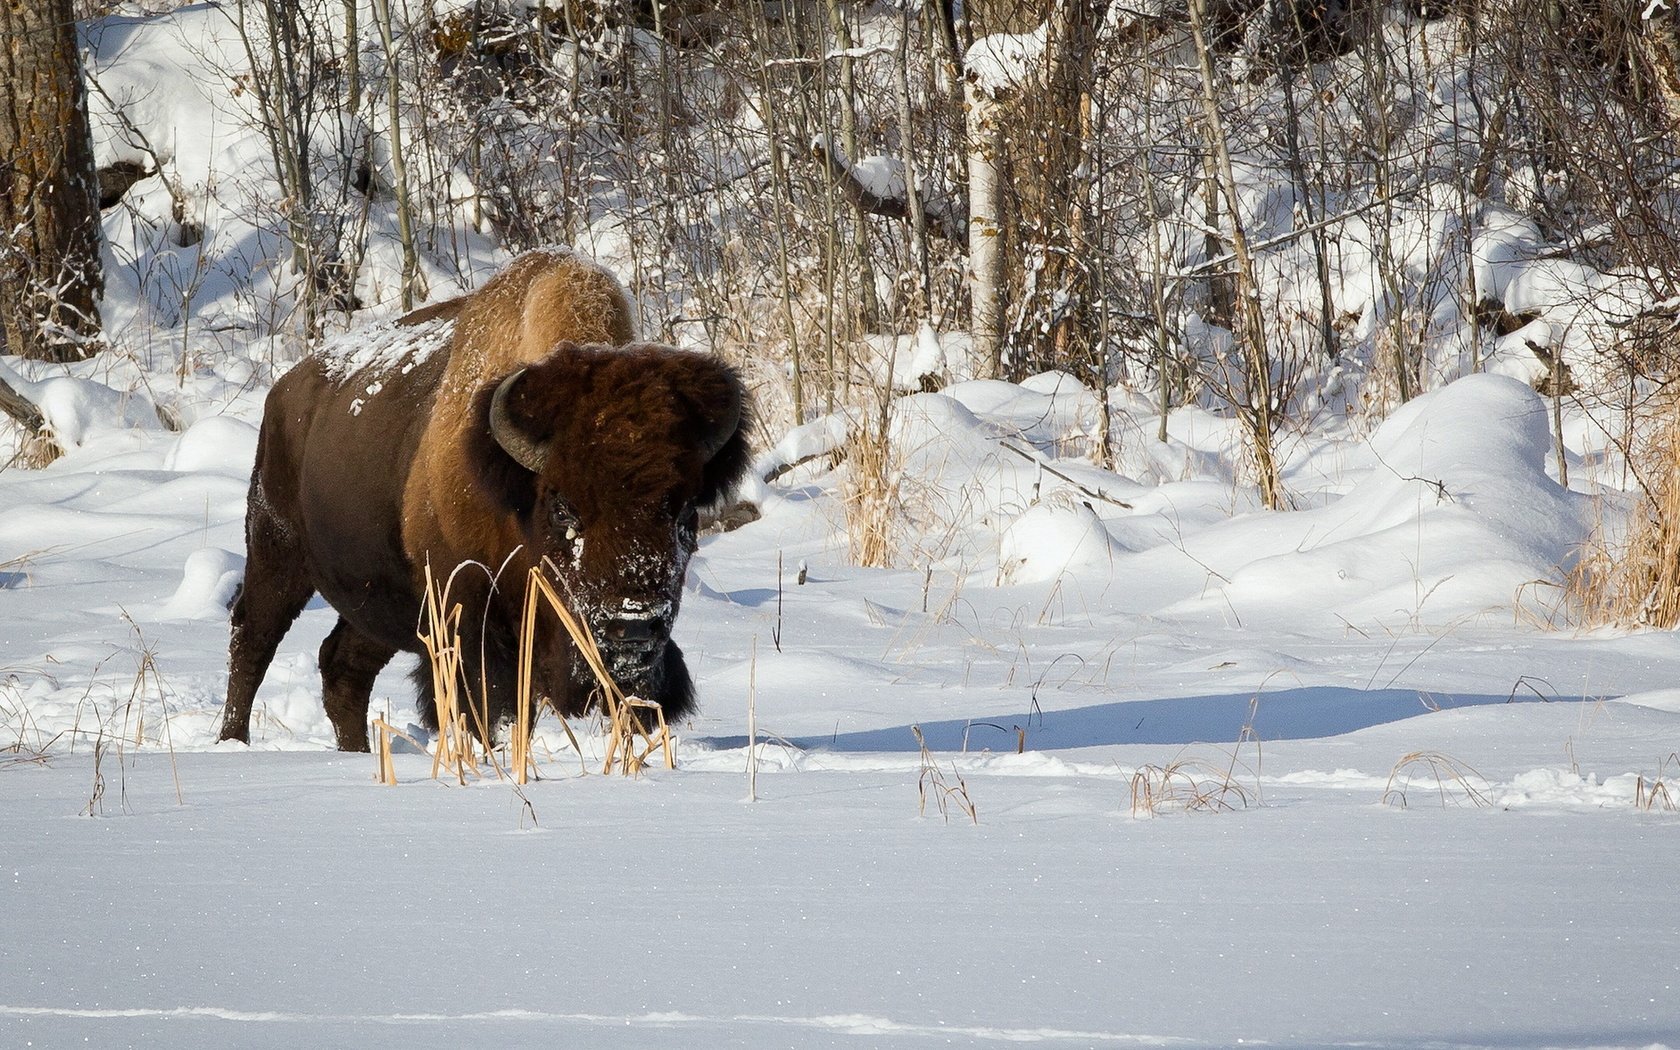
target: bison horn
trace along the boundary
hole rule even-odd
[[[494,441],[517,463],[532,473],[540,473],[548,458],[548,443],[536,441],[511,418],[506,402],[509,394],[525,373],[525,369],[520,369],[507,377],[497,387],[492,398],[489,413],[489,428]]]
[[[728,404],[702,440],[702,450],[707,461],[715,457],[734,436],[740,425],[742,416],[742,394],[738,386],[732,384]]]

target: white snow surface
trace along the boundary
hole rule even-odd
[[[1260,512],[1233,486],[1228,430],[1195,408],[1175,411],[1166,450],[1131,449],[1116,474],[1086,460],[1095,394],[1052,373],[1020,385],[975,381],[896,402],[899,487],[916,530],[900,537],[900,569],[858,569],[848,562],[840,500],[850,462],[821,457],[756,488],[764,518],[701,546],[677,631],[699,685],[702,714],[679,728],[678,765],[633,780],[583,773],[553,721],[540,729],[543,778],[518,792],[490,778],[464,787],[431,780],[429,756],[397,754],[398,786],[377,786],[370,758],[333,753],[313,661],[334,613],[316,601],[287,638],[259,695],[253,746],[215,745],[230,601],[242,570],[241,524],[261,390],[249,390],[176,435],[152,418],[95,431],[47,470],[0,472],[0,815],[9,935],[0,941],[0,1045],[145,1047],[502,1045],[900,1047],[1029,1043],[1056,1046],[1650,1047],[1680,1045],[1678,817],[1654,792],[1680,792],[1680,709],[1672,635],[1551,630],[1558,581],[1592,522],[1584,500],[1548,476],[1545,405],[1523,384],[1494,375],[1466,378],[1396,411],[1368,441],[1322,436],[1292,455],[1288,477],[1303,509]],[[815,421],[762,458],[776,465],[845,445],[862,415]],[[400,727],[417,722],[402,660],[379,680],[374,706]],[[744,802],[748,695],[760,726],[758,800]],[[599,762],[599,729],[582,725],[585,745]],[[1138,480],[1176,459],[1178,477]],[[1133,807],[1153,781],[1159,805]]]
[[[983,92],[995,98],[1023,86],[1035,75],[1042,64],[1048,36],[1048,24],[1040,24],[1035,30],[1025,33],[1001,33],[984,36],[974,41],[964,53],[965,72]]]
[[[894,569],[856,568],[845,537],[856,433],[880,417],[854,408],[767,436],[748,487],[763,518],[700,546],[676,629],[699,688],[700,715],[678,728],[677,767],[629,779],[584,773],[555,721],[541,723],[539,782],[444,784],[411,745],[395,756],[398,785],[376,785],[369,757],[334,752],[314,661],[335,614],[317,599],[286,638],[258,695],[252,746],[214,743],[226,681],[228,606],[243,578],[243,516],[265,392],[300,349],[277,320],[296,281],[234,17],[259,6],[204,3],[88,24],[97,156],[159,167],[105,216],[108,353],[67,367],[0,359],[0,375],[41,407],[65,455],[46,469],[0,468],[0,1048],[796,1047],[1047,1046],[1525,1048],[1680,1048],[1680,650],[1672,632],[1576,628],[1561,587],[1596,525],[1618,526],[1614,450],[1587,418],[1564,417],[1565,489],[1529,343],[1558,350],[1583,382],[1612,365],[1615,325],[1643,303],[1641,285],[1555,257],[1531,219],[1490,202],[1472,230],[1475,284],[1533,320],[1472,365],[1449,333],[1429,346],[1428,392],[1379,423],[1337,400],[1335,376],[1279,437],[1291,510],[1259,509],[1238,423],[1204,405],[1173,408],[1159,440],[1153,395],[1122,383],[1101,394],[1058,372],[1015,383],[964,380],[965,334],[927,329],[876,340],[866,369],[908,391],[932,374],[949,385],[897,399],[890,413]],[[421,267],[434,301],[481,282],[507,256],[466,220],[477,191],[455,158],[433,156],[457,219]],[[1336,303],[1355,346],[1387,322],[1372,211],[1340,224]],[[1395,210],[1389,235],[1411,270],[1434,273],[1459,230],[1457,204],[1424,196]],[[360,326],[330,349],[345,376],[404,367],[448,332]],[[393,204],[371,202],[368,253],[353,291],[376,318],[396,312],[401,269]],[[978,41],[967,68],[991,92],[1018,86],[1041,65],[1043,33]],[[1257,239],[1293,228],[1287,177],[1240,159],[1241,214]],[[638,272],[624,219],[604,213],[580,239],[622,275]],[[375,711],[401,728],[418,722],[403,657],[375,685]],[[1301,240],[1262,253],[1261,280],[1280,303],[1308,270]],[[1195,265],[1203,237],[1176,217],[1161,224],[1177,264]],[[390,146],[376,105],[367,116],[376,179],[388,181]],[[745,802],[749,697],[759,727],[757,801]],[[1104,396],[1113,419],[1112,470],[1094,465]],[[1213,346],[1229,336],[1191,317],[1184,334]],[[600,726],[577,725],[595,769]],[[0,463],[21,441],[0,424]]]

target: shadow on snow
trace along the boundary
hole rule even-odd
[[[1512,703],[1543,702],[1536,697],[1480,695],[1455,696],[1404,689],[1366,690],[1336,687],[1303,687],[1259,694],[1247,693],[1112,702],[1046,712],[1036,710],[965,720],[919,722],[928,746],[935,751],[955,751],[968,750],[1014,751],[1020,730],[1026,730],[1026,747],[1037,751],[1123,744],[1186,745],[1196,743],[1235,743],[1248,725],[1261,741],[1321,738],[1335,736],[1438,711]],[[801,749],[849,752],[900,752],[917,750],[917,744],[908,724],[820,736],[795,736],[788,741]],[[714,737],[705,741],[716,748],[744,748],[746,737]]]

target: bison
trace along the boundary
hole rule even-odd
[[[631,341],[633,333],[627,296],[609,272],[567,250],[523,254],[476,292],[331,342],[279,379],[267,399],[248,498],[246,577],[232,610],[229,685],[219,737],[247,741],[254,694],[285,632],[316,592],[339,614],[319,653],[325,707],[343,750],[368,750],[367,713],[373,680],[397,651],[419,652],[427,568],[439,582],[453,575],[467,681],[486,690],[491,726],[511,720],[526,574],[539,566],[593,636],[624,692],[657,702],[672,721],[693,708],[693,684],[671,632],[702,508],[717,503],[747,468],[748,400],[737,373],[713,356]],[[535,688],[568,716],[597,702],[596,683],[565,631],[543,617],[536,642]],[[429,675],[415,674],[423,719],[435,722]]]

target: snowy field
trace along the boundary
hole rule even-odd
[[[1550,480],[1545,404],[1514,379],[1474,376],[1415,401],[1366,439],[1321,437],[1297,446],[1289,475],[1302,510],[1267,513],[1220,467],[1236,458],[1227,424],[1190,408],[1176,414],[1167,446],[1135,433],[1123,446],[1124,474],[1097,472],[1079,455],[1094,399],[1064,377],[964,385],[898,402],[905,505],[924,516],[900,536],[902,570],[852,568],[839,497],[847,467],[820,458],[762,487],[763,520],[702,544],[677,632],[699,679],[702,715],[679,729],[678,768],[629,779],[582,773],[554,722],[544,722],[544,779],[522,790],[488,779],[463,787],[432,780],[426,755],[397,755],[398,787],[376,785],[371,758],[332,753],[313,658],[333,615],[317,602],[292,631],[259,696],[252,747],[213,744],[258,398],[239,394],[177,434],[100,411],[92,372],[30,390],[91,420],[79,446],[47,470],[0,472],[0,747],[7,936],[0,943],[0,1045],[119,1047],[553,1045],[601,1046],[1265,1045],[1503,1047],[1680,1045],[1680,884],[1675,881],[1680,715],[1673,636],[1562,629],[1556,582],[1593,525],[1593,504]],[[393,665],[374,695],[398,726],[416,721],[403,667]],[[764,469],[824,446],[820,421],[760,457]],[[746,801],[748,694],[763,734],[756,801]]]
[[[89,26],[90,59],[105,92],[91,101],[101,162],[158,160],[176,182],[146,178],[105,218],[108,352],[72,367],[0,360],[0,374],[41,407],[68,453],[46,469],[0,468],[0,1048],[832,1047],[1043,1046],[1526,1048],[1680,1048],[1680,644],[1671,632],[1581,629],[1564,592],[1570,570],[1626,518],[1628,478],[1605,433],[1571,412],[1559,464],[1526,327],[1471,355],[1449,330],[1427,347],[1430,392],[1381,419],[1376,364],[1338,360],[1279,434],[1290,511],[1260,510],[1240,429],[1211,402],[1174,409],[1161,442],[1151,394],[1113,387],[1115,471],[1091,466],[1100,395],[1054,372],[1016,384],[963,381],[894,403],[895,569],[858,569],[848,549],[843,417],[760,435],[758,521],[701,543],[675,632],[697,680],[701,714],[677,728],[676,769],[603,777],[599,726],[581,725],[587,774],[552,718],[540,726],[540,781],[443,783],[413,747],[395,756],[398,785],[377,785],[370,757],[333,752],[314,656],[335,615],[317,600],[290,633],[258,696],[251,746],[214,743],[226,682],[227,606],[243,574],[246,491],[265,391],[290,358],[281,334],[294,292],[268,151],[237,82],[246,53],[217,4],[111,19]],[[1614,279],[1548,254],[1537,223],[1490,202],[1470,236],[1477,286],[1549,330],[1585,380],[1638,294],[1601,295]],[[1336,299],[1366,346],[1383,320],[1371,227],[1347,222]],[[483,280],[507,255],[462,218],[443,257],[422,259],[435,299]],[[369,247],[357,294],[391,317],[400,265],[391,201],[368,203]],[[1434,276],[1459,220],[1427,200],[1395,220],[1414,271]],[[418,722],[402,659],[375,686],[375,711],[400,728]],[[580,246],[633,281],[624,229],[604,218]],[[1308,271],[1302,248],[1267,253],[1268,303]],[[1293,220],[1276,186],[1254,186],[1254,233]],[[1433,306],[1456,319],[1449,273]],[[919,353],[944,354],[937,339],[903,337]],[[748,751],[749,701],[762,742]]]

